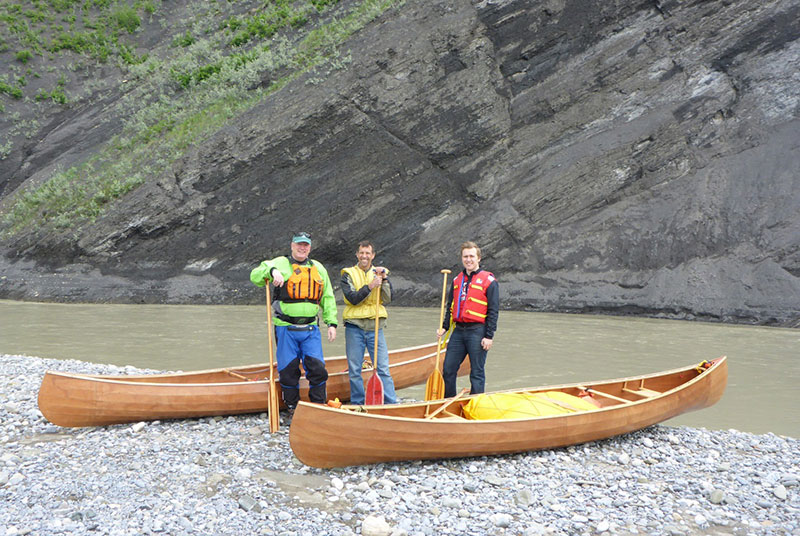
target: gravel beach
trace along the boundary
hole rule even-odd
[[[0,354],[0,536],[65,534],[112,535],[168,534],[173,535],[422,535],[655,534],[676,535],[715,534],[800,534],[800,439],[774,435],[660,426],[616,438],[568,448],[506,456],[439,461],[388,464],[322,471],[304,466],[292,456],[285,422],[278,434],[270,436],[266,414],[176,421],[158,421],[96,428],[68,429],[52,425],[40,415],[35,398],[45,369],[90,373],[143,373],[140,369]]]

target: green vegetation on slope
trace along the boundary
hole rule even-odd
[[[3,216],[4,232],[13,234],[34,224],[62,228],[72,227],[95,219],[109,203],[147,181],[162,174],[193,144],[206,139],[237,117],[306,72],[315,69],[321,74],[348,66],[349,58],[338,49],[348,38],[390,7],[401,4],[403,0],[360,0],[349,3],[349,9],[330,10],[339,0],[270,0],[257,3],[257,9],[244,9],[237,15],[219,17],[221,2],[199,2],[190,28],[181,30],[167,40],[173,45],[163,54],[147,53],[133,62],[126,59],[134,56],[131,47],[116,45],[119,66],[125,69],[126,78],[121,89],[124,95],[117,105],[124,120],[122,134],[113,139],[89,161],[54,174],[47,182],[18,196]],[[63,5],[88,9],[101,4],[117,27],[136,30],[141,3],[136,3],[126,10],[121,2],[99,0],[79,2],[48,0],[33,3],[43,8]],[[34,98],[63,99],[63,83],[48,93],[41,93]],[[102,40],[89,40],[81,52],[99,60],[95,45]]]
[[[129,53],[130,45],[123,36],[135,33],[141,23],[141,14],[153,14],[157,8],[155,0],[138,0],[130,4],[124,2],[108,0],[35,0],[27,3],[0,2],[0,29],[5,37],[0,46],[5,48],[17,46],[16,60],[25,64],[36,55],[46,58],[48,54],[55,54],[67,50],[101,61],[106,61],[112,57],[118,57],[128,62],[140,61]]]

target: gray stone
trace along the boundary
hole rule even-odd
[[[523,489],[516,493],[514,497],[516,504],[525,507],[530,506],[533,502],[533,495],[531,491],[527,489]]]
[[[721,504],[725,499],[725,495],[724,491],[718,489],[714,489],[710,494],[709,499],[711,503],[716,504]]]
[[[446,497],[442,500],[442,504],[444,507],[451,508],[458,508],[460,507],[462,503],[460,500],[450,497]]]
[[[252,497],[248,495],[244,495],[238,499],[238,503],[239,507],[247,512],[253,511],[257,512],[261,512],[261,507],[259,503]]]
[[[495,475],[486,475],[483,480],[489,484],[496,487],[499,487],[504,485],[504,479]]]
[[[361,528],[361,532],[362,536],[390,536],[392,533],[392,528],[382,516],[368,516],[362,521]]]
[[[492,514],[489,518],[493,525],[498,527],[505,528],[509,527],[511,525],[512,519],[510,515],[502,513]]]

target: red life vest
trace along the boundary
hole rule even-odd
[[[451,306],[451,313],[453,321],[460,322],[485,323],[488,310],[488,303],[486,291],[495,278],[491,272],[480,270],[472,276],[468,286],[465,285],[466,279],[463,270],[453,281],[453,302]]]

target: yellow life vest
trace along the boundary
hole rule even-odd
[[[305,265],[293,264],[291,266],[292,273],[281,288],[279,299],[284,302],[290,303],[295,302],[306,302],[319,303],[322,297],[323,291],[324,281],[317,268],[313,263]]]
[[[356,319],[375,318],[376,313],[375,308],[376,301],[375,292],[380,290],[380,286],[377,289],[372,291],[370,295],[358,304],[351,304],[344,296],[345,306],[343,313],[343,320]],[[341,274],[347,273],[355,289],[359,289],[368,284],[375,276],[372,269],[365,272],[356,265],[353,267],[342,269]],[[387,318],[388,314],[382,303],[379,310],[379,318]]]

